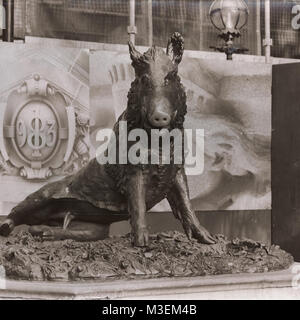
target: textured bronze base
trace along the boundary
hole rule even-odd
[[[51,280],[61,281],[88,280],[95,279],[99,280],[152,278],[169,277],[188,277],[210,275],[246,273],[258,273],[288,269],[293,263],[293,257],[276,246],[267,246],[251,240],[237,240],[230,241],[218,235],[218,243],[213,245],[202,245],[195,240],[189,241],[186,236],[178,232],[169,232],[150,235],[150,246],[146,248],[137,248],[132,246],[130,235],[119,237],[110,238],[102,241],[81,243],[69,240],[52,242],[44,241],[34,238],[26,231],[8,238],[0,238],[0,264],[5,268],[7,278],[13,279],[34,280],[44,281]]]

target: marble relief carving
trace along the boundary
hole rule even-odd
[[[54,176],[62,176],[72,174],[86,164],[89,159],[89,145],[88,141],[89,127],[89,119],[88,114],[84,109],[83,113],[80,104],[60,86],[39,73],[32,73],[24,79],[16,79],[18,83],[1,97],[0,118],[0,127],[3,131],[0,135],[0,175],[19,176],[26,180],[46,180]]]

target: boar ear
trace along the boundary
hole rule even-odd
[[[170,38],[167,45],[167,55],[172,59],[173,63],[178,64],[181,62],[184,50],[184,40],[180,33],[176,32],[170,37]]]
[[[130,40],[128,43],[130,56],[133,63],[138,63],[142,56],[142,54],[137,51],[134,46],[132,42]]]

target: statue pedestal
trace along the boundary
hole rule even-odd
[[[294,264],[290,269],[283,271],[258,274],[247,274],[225,275],[185,278],[165,278],[149,280],[122,280],[99,282],[95,281],[85,282],[44,282],[16,281],[8,280],[6,283],[6,289],[0,289],[0,299],[76,299],[80,300],[85,299],[143,299],[147,300],[154,299],[184,299],[188,300],[197,299],[274,299],[300,299],[300,289],[293,288],[293,278],[295,281],[295,269],[300,270],[300,264]]]

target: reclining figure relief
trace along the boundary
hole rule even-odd
[[[16,226],[25,224],[30,226],[29,231],[34,235],[39,236],[46,240],[54,240],[73,239],[79,241],[91,241],[105,239],[109,234],[109,228],[112,223],[129,219],[131,224],[133,244],[141,247],[149,245],[149,238],[146,217],[148,211],[165,198],[168,200],[175,218],[179,219],[188,238],[197,238],[201,243],[212,244],[216,242],[215,238],[200,224],[191,206],[187,181],[184,169],[184,163],[178,165],[174,161],[174,144],[170,143],[170,164],[134,164],[130,163],[102,164],[96,158],[91,160],[86,166],[74,175],[66,177],[59,181],[48,184],[29,196],[12,210],[0,227],[0,235],[8,236]],[[135,79],[132,83],[128,96],[128,103],[127,108],[114,126],[114,132],[118,140],[120,121],[126,121],[128,131],[135,129],[143,129],[149,136],[152,129],[178,130],[183,133],[183,125],[186,112],[186,95],[178,74],[178,66],[182,59],[184,48],[183,37],[176,32],[168,41],[166,52],[160,48],[153,46],[144,54],[139,53],[130,42],[129,51],[135,73]],[[151,142],[148,147],[150,155]]]

